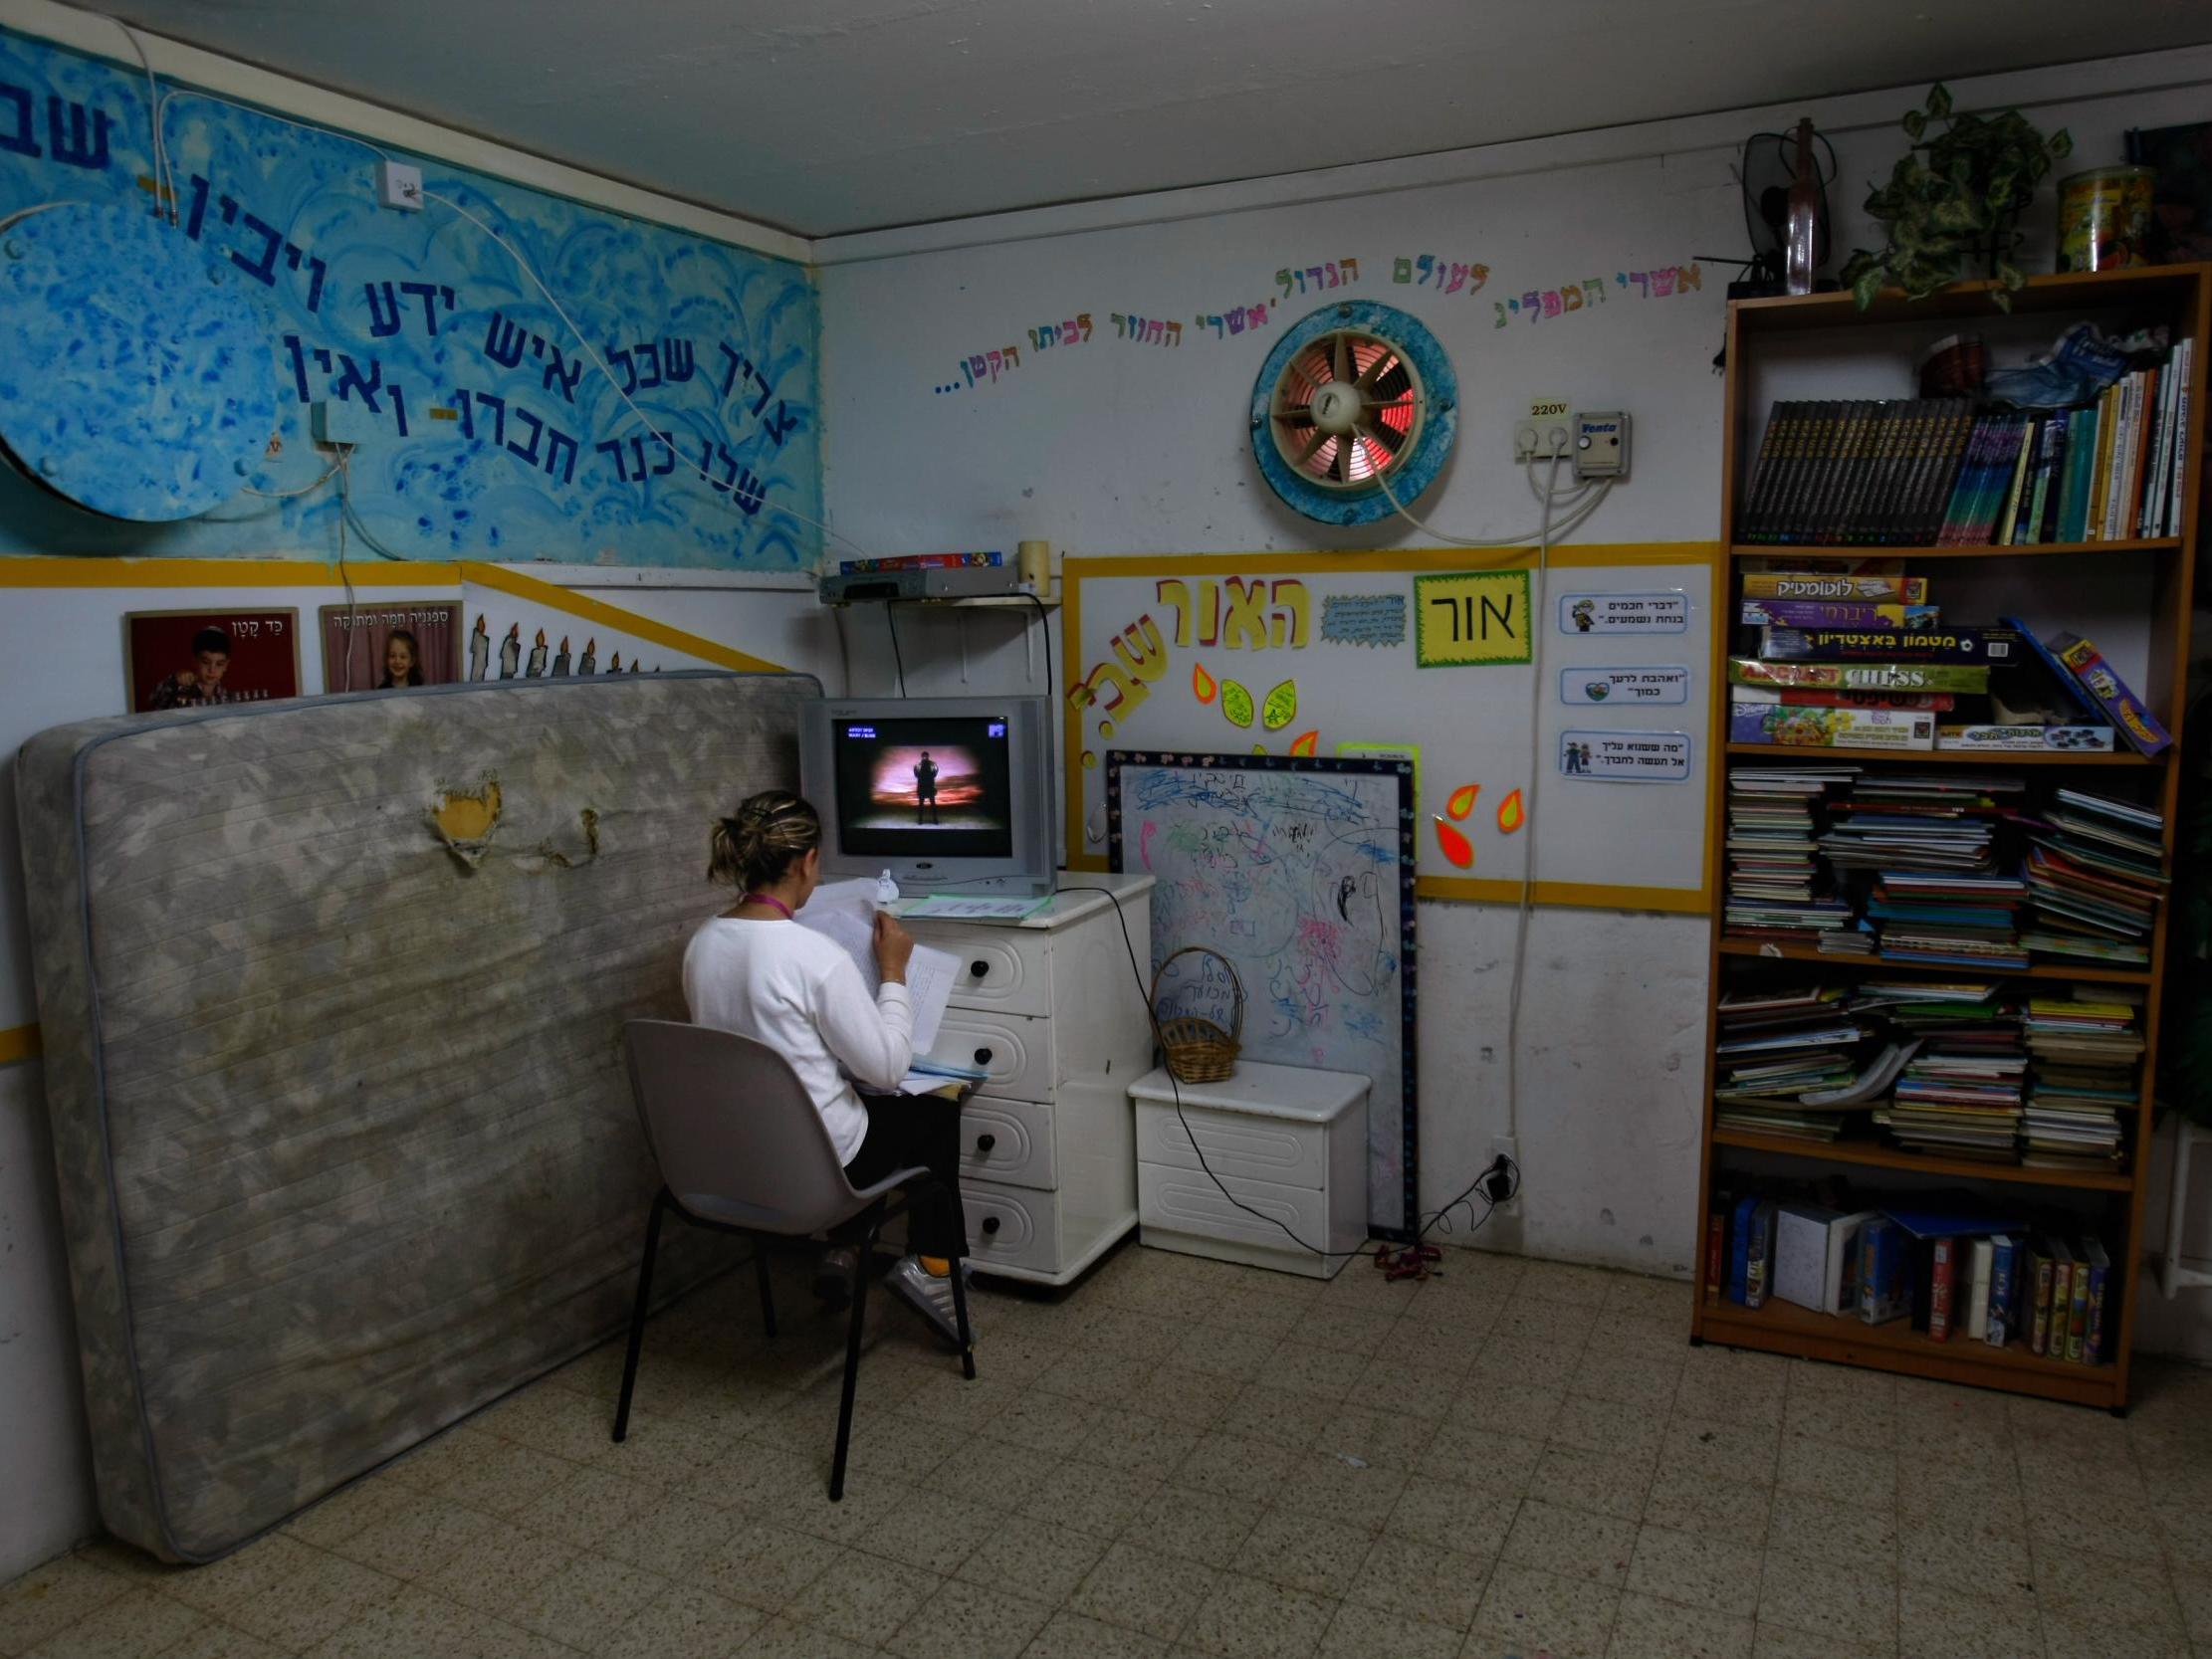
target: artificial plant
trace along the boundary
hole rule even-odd
[[[1886,182],[1866,198],[1866,210],[1888,229],[1887,246],[1878,251],[1856,250],[1840,274],[1864,311],[1885,285],[1901,288],[1910,300],[1923,300],[1979,263],[1998,285],[1990,297],[2001,310],[2010,311],[2010,296],[2028,280],[2013,259],[2024,237],[2016,222],[2054,161],[2071,153],[2071,137],[2064,128],[2047,137],[2014,108],[1994,115],[1954,115],[1948,90],[1939,83],[1929,91],[1924,107],[1906,111],[1900,122],[1911,143]]]

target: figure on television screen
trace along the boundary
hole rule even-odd
[[[384,646],[384,674],[376,689],[392,689],[420,686],[424,683],[419,665],[419,647],[415,635],[405,628],[394,628],[387,635]]]
[[[938,808],[937,789],[939,767],[925,748],[914,768],[917,804],[917,822],[942,822]]]
[[[162,711],[218,705],[241,701],[240,694],[223,684],[232,656],[232,639],[226,630],[211,625],[198,631],[192,639],[193,664],[171,673],[156,685],[150,697],[151,710]]]

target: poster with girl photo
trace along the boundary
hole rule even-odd
[[[320,621],[325,691],[331,694],[456,683],[461,677],[461,603],[456,600],[399,599],[321,607]]]
[[[297,609],[253,609],[132,612],[124,615],[127,707],[136,713],[199,709],[301,695]]]

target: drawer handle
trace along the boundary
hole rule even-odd
[[[992,1060],[994,1051],[988,1047],[979,1047],[974,1054],[975,1063],[980,1066],[988,1066]]]
[[[988,976],[990,969],[989,960],[979,959],[972,962],[970,969],[972,976],[977,979],[982,979]]]
[[[999,1231],[1001,1223],[999,1218],[994,1216],[985,1218],[982,1224],[982,1230],[987,1236],[995,1234]]]
[[[978,1137],[976,1144],[979,1153],[987,1154],[991,1152],[995,1143],[995,1135],[985,1134]]]

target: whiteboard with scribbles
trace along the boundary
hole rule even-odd
[[[1231,1030],[1238,986],[1242,992],[1241,1058],[1370,1077],[1369,1230],[1387,1238],[1410,1237],[1417,1213],[1414,781],[1408,761],[1113,751],[1105,759],[1112,868],[1154,874],[1152,934],[1160,1016],[1197,1015]],[[1187,945],[1202,945],[1227,961],[1194,953],[1169,961]]]

